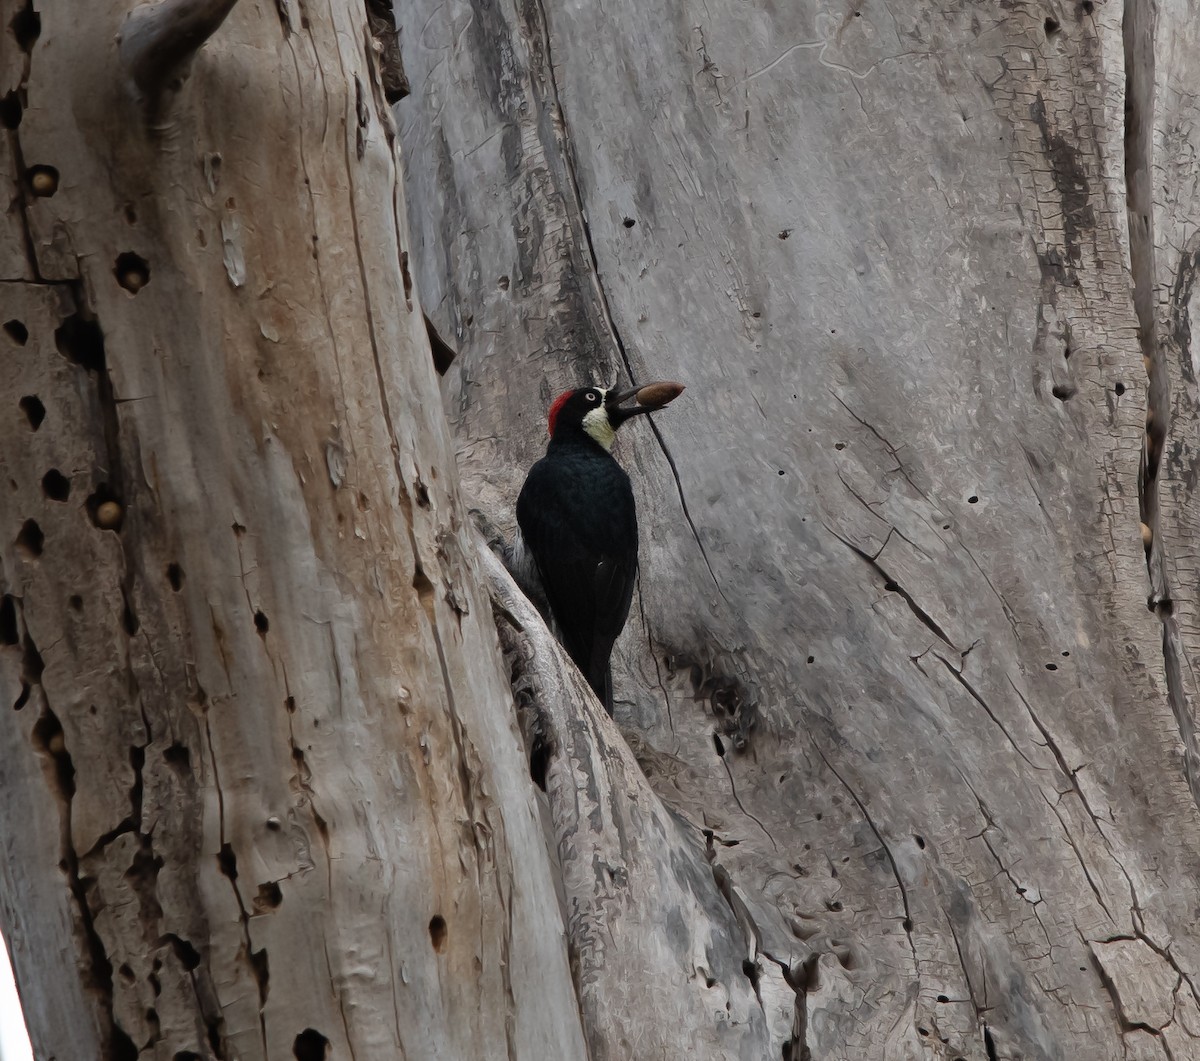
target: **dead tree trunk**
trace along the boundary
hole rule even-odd
[[[37,1057],[67,1059],[583,1058],[585,1049],[562,940],[563,925],[478,565],[472,551],[424,326],[407,265],[410,252],[391,121],[362,0],[278,4],[168,0],[155,4],[0,1],[0,171],[10,209],[0,216],[0,528],[0,926],[9,940]]]
[[[1194,65],[1200,58],[1194,14],[1184,3],[826,4],[417,0],[398,14],[413,96],[396,107],[405,149],[416,276],[436,326],[461,349],[442,386],[470,494],[506,530],[523,471],[542,449],[548,398],[583,381],[674,376],[690,389],[650,430],[631,429],[619,445],[639,490],[644,553],[639,601],[619,651],[617,720],[656,794],[711,852],[713,875],[737,923],[745,962],[715,974],[702,946],[672,948],[679,989],[699,1000],[710,1035],[689,1057],[729,1057],[728,1026],[744,1026],[743,1056],[831,1059],[1199,1058],[1200,755],[1195,738],[1197,391],[1189,321],[1197,263]],[[604,967],[575,965],[588,1041],[601,1056],[668,1057],[680,1030],[637,965],[645,944],[617,941]],[[575,736],[540,752],[551,773],[588,759],[606,776],[592,792],[620,792],[625,763]],[[663,896],[607,877],[599,865],[572,882],[577,900],[614,894],[613,906],[644,912]],[[547,785],[560,847],[594,827]],[[623,1056],[611,1033],[622,1022],[643,1034]],[[568,923],[577,952],[590,936]]]

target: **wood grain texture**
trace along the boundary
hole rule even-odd
[[[122,71],[115,43],[128,3],[39,4],[36,34],[29,5],[1,2],[3,84],[19,94],[20,124],[4,130],[4,181],[20,183],[29,166],[53,167],[60,177],[53,196],[20,195],[5,220],[20,232],[20,265],[2,278],[4,369],[0,393],[0,838],[0,908],[38,1058],[585,1058],[555,891],[485,592],[466,534],[451,441],[441,414],[422,312],[406,265],[409,247],[394,139],[362,3],[240,3],[199,53],[169,106],[148,113]]]
[[[1200,821],[1192,784],[1188,654],[1166,653],[1139,531],[1144,419],[1164,393],[1147,384],[1135,283],[1151,231],[1126,220],[1140,185],[1124,162],[1139,121],[1155,130],[1151,201],[1186,227],[1195,101],[1183,90],[1190,55],[1182,5],[1160,5],[1157,30],[1142,8],[1128,49],[1118,6],[1096,3],[1050,11],[1036,5],[693,3],[419,0],[401,20],[413,96],[398,107],[419,287],[460,353],[442,385],[467,486],[493,523],[507,530],[522,474],[544,445],[543,410],[554,392],[592,380],[677,378],[689,389],[669,410],[625,429],[616,449],[635,479],[643,532],[641,590],[616,666],[617,720],[660,799],[714,839],[715,864],[745,897],[748,983],[782,966],[793,1009],[762,1003],[774,1057],[829,1059],[1200,1057],[1194,1013]],[[1170,504],[1180,567],[1170,592],[1193,603],[1186,491]],[[1159,255],[1154,305],[1187,333],[1187,307]],[[715,1015],[701,1057],[724,1057]]]

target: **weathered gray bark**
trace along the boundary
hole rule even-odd
[[[1198,256],[1194,11],[1177,0],[1058,5],[864,4],[513,0],[418,0],[398,13],[413,96],[399,105],[418,284],[434,322],[461,350],[442,387],[469,492],[504,531],[524,469],[542,449],[547,399],[582,380],[678,377],[690,390],[654,424],[628,427],[619,447],[638,489],[643,535],[641,594],[619,651],[617,720],[657,794],[710,850],[743,939],[717,940],[702,960],[688,943],[713,916],[698,909],[675,940],[664,921],[652,977],[638,966],[644,945],[629,937],[577,975],[589,1043],[603,1055],[611,1027],[637,1022],[645,1035],[626,1057],[670,1056],[681,1032],[654,987],[666,965],[692,990],[759,991],[759,1013],[709,1008],[705,1032],[689,1028],[689,1057],[729,1056],[728,1020],[745,1020],[743,1056],[830,1059],[1199,1057],[1200,759],[1192,736],[1198,627],[1194,504],[1197,407],[1189,315]],[[600,803],[618,816],[625,767],[602,727],[573,735],[569,759],[599,768]],[[619,890],[621,910],[655,910],[663,890],[615,884],[599,869],[577,892]],[[591,827],[548,785],[551,820],[561,849]],[[692,872],[679,836],[663,839],[659,869],[674,889]],[[589,937],[568,922],[577,952]]]
[[[222,25],[206,21],[189,54],[159,35],[153,55],[118,45],[129,2],[0,2],[0,173],[11,208],[0,215],[0,528],[0,912],[39,1059],[583,1058],[585,1052],[552,877],[479,566],[474,558],[421,313],[407,270],[409,243],[390,121],[362,0],[237,5]],[[229,5],[170,1],[154,10],[182,16]],[[142,60],[171,59],[167,78],[134,77]]]

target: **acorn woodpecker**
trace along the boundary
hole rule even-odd
[[[638,534],[635,505],[629,477],[609,452],[618,429],[628,418],[660,409],[683,392],[682,384],[658,383],[618,392],[595,386],[568,391],[554,401],[548,414],[549,442],[546,455],[532,466],[516,503],[518,529],[512,555],[514,573],[525,586],[542,591],[558,638],[611,716],[614,710],[609,655],[627,619],[638,567]]]

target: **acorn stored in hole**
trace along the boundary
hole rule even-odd
[[[112,500],[101,503],[96,510],[96,524],[103,529],[115,529],[120,525],[123,515],[122,505]]]
[[[1147,550],[1151,548],[1153,540],[1153,531],[1146,523],[1142,522],[1139,525],[1143,547]]]
[[[685,389],[685,385],[672,381],[659,381],[642,387],[635,396],[638,405],[644,408],[654,410],[661,409],[677,398]]]
[[[30,189],[36,197],[49,197],[54,195],[58,188],[59,178],[58,171],[52,167],[46,166],[35,166],[30,169],[28,178]]]

